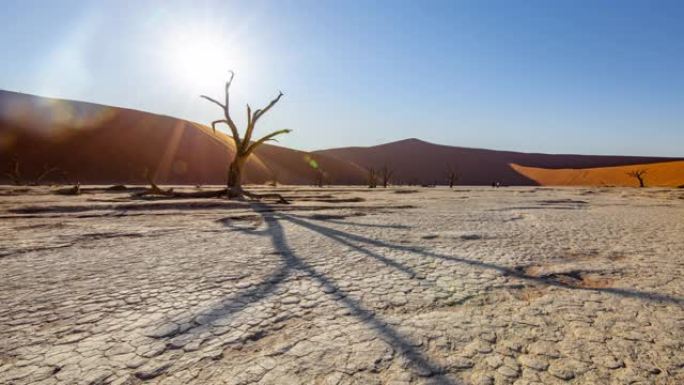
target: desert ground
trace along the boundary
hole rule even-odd
[[[88,187],[81,196],[55,196],[48,187],[0,188],[0,384],[395,384],[683,384],[684,374],[684,189],[518,187],[514,188],[460,187],[456,188],[277,188],[293,201],[290,205],[216,199],[162,200],[131,198],[131,192]]]

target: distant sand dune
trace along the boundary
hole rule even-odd
[[[229,162],[235,151],[233,140],[223,133],[214,134],[210,128],[200,124],[165,116],[134,110],[73,101],[46,98],[0,90],[0,183],[9,181],[4,176],[14,157],[19,158],[22,174],[29,180],[39,174],[45,166],[57,167],[67,173],[69,180],[88,184],[121,183],[145,183],[144,173],[146,169],[153,173],[157,184],[225,184]],[[265,183],[277,176],[279,182],[289,184],[313,184],[318,171],[310,165],[311,154],[282,147],[265,144],[257,149],[246,165],[245,177],[247,183]],[[354,165],[322,155],[314,155],[317,165],[329,178],[345,183],[363,183],[365,172]],[[54,174],[44,180],[50,182],[61,182],[61,175]]]
[[[145,183],[144,172],[149,170],[158,184],[223,184],[226,180],[228,165],[235,151],[233,140],[223,133],[216,134],[207,126],[171,117],[134,110],[82,102],[47,98],[0,90],[0,184],[11,182],[5,174],[12,165],[13,158],[19,159],[22,173],[26,180],[35,179],[46,168],[58,167],[63,173],[51,173],[43,182],[95,184],[124,183]],[[625,175],[626,170],[611,167],[633,164],[650,169],[646,179],[648,184],[673,186],[683,184],[681,163],[670,171],[661,171],[659,166],[643,166],[643,164],[681,161],[681,158],[538,154],[448,146],[430,143],[414,138],[375,146],[338,148],[311,152],[306,152],[267,144],[258,148],[248,162],[245,171],[246,183],[266,183],[276,177],[281,184],[315,184],[321,171],[324,175],[325,184],[349,185],[366,183],[366,169],[386,166],[393,170],[392,184],[447,184],[447,168],[458,168],[460,185],[488,185],[495,181],[508,185],[558,184],[563,185],[592,184],[633,185],[634,181]],[[597,167],[609,167],[605,171],[597,172]]]
[[[674,161],[657,163],[623,166],[580,169],[551,169],[521,166],[516,164],[511,164],[511,168],[542,185],[579,186],[585,185],[602,186],[638,186],[637,180],[627,175],[628,172],[636,170],[648,170],[644,177],[646,186],[675,187],[684,185],[684,161]]]
[[[448,146],[431,143],[416,139],[409,139],[370,147],[347,147],[314,152],[350,162],[366,168],[371,167],[379,168],[386,164],[395,171],[395,180],[417,184],[433,183],[445,185],[448,164],[454,166],[459,172],[459,185],[488,185],[495,181],[508,185],[535,185],[545,183],[512,166],[512,164],[547,170],[549,175],[566,168],[581,169],[588,169],[636,164],[643,169],[645,164],[673,161],[682,159],[629,156],[602,156],[592,155],[528,153]],[[558,178],[558,184],[573,180],[566,178]],[[581,178],[571,184],[582,184]],[[589,184],[596,184],[589,180],[585,180]]]

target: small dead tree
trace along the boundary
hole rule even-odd
[[[148,168],[145,168],[143,175],[150,187],[142,191],[133,193],[132,196],[137,197],[144,197],[149,195],[179,198],[206,198],[219,197],[226,194],[226,189],[216,191],[212,190],[189,192],[176,192],[173,188],[165,189],[160,188],[155,182],[153,175]]]
[[[12,184],[19,186],[19,185],[23,185],[23,182],[20,170],[20,164],[18,159],[17,158],[13,158],[9,171],[8,171],[4,174],[11,180]]]
[[[33,183],[33,184],[37,185],[41,183],[44,178],[53,173],[61,171],[60,170],[60,169],[56,167],[49,167],[48,165],[44,165],[42,173],[37,177]]]
[[[314,182],[316,186],[320,188],[324,187],[325,181],[325,175],[323,171],[319,169],[318,168],[315,172],[314,178],[315,178]]]
[[[80,195],[81,193],[80,183],[76,182],[78,183],[75,184],[71,187],[59,189],[54,191],[55,194],[62,195]]]
[[[19,159],[15,158],[12,160],[12,164],[9,171],[4,174],[11,180],[14,185],[29,185],[33,186],[38,185],[49,175],[57,172],[61,172],[64,177],[65,173],[56,167],[51,167],[45,164],[41,173],[34,179],[30,181],[27,181],[24,179],[20,170],[20,164]]]
[[[459,179],[459,175],[458,170],[455,166],[451,165],[447,165],[447,180],[450,188],[454,188],[452,187],[457,183]]]
[[[369,188],[376,188],[377,186],[377,174],[374,168],[370,167],[367,171],[367,183]]]
[[[627,171],[627,175],[634,178],[638,180],[639,184],[640,189],[641,188],[645,187],[644,175],[647,173],[647,169],[637,169],[639,170],[635,170],[628,172]]]
[[[273,187],[277,187],[279,182],[279,173],[276,169],[275,171],[271,171],[271,175],[270,180],[268,184]]]
[[[278,194],[256,194],[245,191],[242,187],[242,181],[243,169],[249,157],[259,146],[268,141],[276,141],[275,137],[292,131],[288,129],[278,130],[266,135],[255,141],[252,141],[252,136],[257,123],[281,98],[284,94],[281,91],[266,107],[253,111],[248,103],[247,106],[247,126],[243,136],[241,136],[236,125],[233,120],[230,113],[230,89],[234,76],[234,71],[229,71],[230,77],[225,85],[225,102],[220,102],[206,95],[201,95],[201,97],[221,108],[224,118],[216,120],[211,123],[212,128],[216,133],[216,125],[222,123],[227,125],[230,129],[235,146],[235,155],[229,166],[227,181],[227,195],[229,199],[245,196],[258,199],[259,198],[274,197],[278,198],[280,202],[286,202],[284,198]]]
[[[380,177],[382,182],[383,188],[387,188],[390,180],[392,178],[394,171],[391,169],[386,165],[384,165],[380,170]]]

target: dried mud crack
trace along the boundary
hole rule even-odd
[[[211,199],[177,200],[141,200],[128,197],[126,190],[84,186],[85,195],[72,197],[55,196],[48,189],[0,190],[4,200],[0,208],[0,373],[1,384],[338,384],[684,384],[684,255],[684,202],[669,190],[590,189],[506,188],[417,189],[307,188],[286,187],[281,190],[294,204],[285,206]]]

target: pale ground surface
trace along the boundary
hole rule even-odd
[[[41,194],[9,196],[6,187],[0,197],[0,384],[204,384],[630,384],[684,384],[684,190],[648,189],[518,188],[459,188],[451,191],[441,188],[397,195],[394,189],[301,189],[286,194],[301,197],[293,206],[273,206],[220,200],[178,201],[131,201],[126,193],[100,193],[69,197]]]

